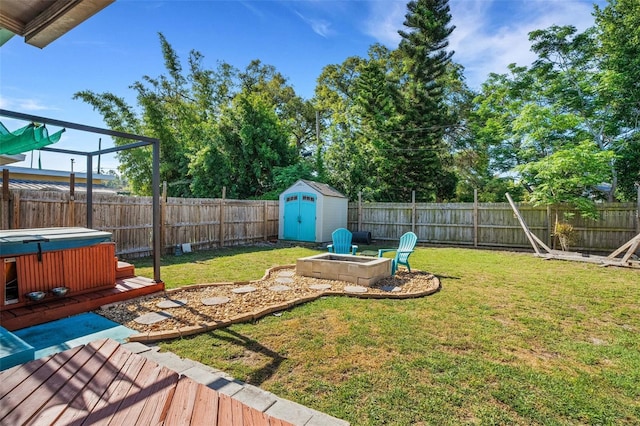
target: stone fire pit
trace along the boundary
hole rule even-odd
[[[346,255],[341,255],[328,253],[311,256],[297,259],[296,268],[296,274],[303,276],[324,279],[336,280],[350,282],[362,286],[370,286],[378,281],[391,275],[391,259],[387,258],[376,258]]]

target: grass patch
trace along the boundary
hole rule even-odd
[[[161,258],[161,277],[168,289],[198,284],[255,280],[261,278],[267,269],[280,265],[295,264],[296,258],[318,254],[317,250],[300,247],[295,247],[275,249],[268,247],[244,247],[240,248],[226,248],[218,250],[193,252],[179,256],[165,256]],[[151,258],[131,260],[135,266],[137,275],[153,277],[153,262]]]
[[[640,271],[620,268],[603,268],[593,264],[542,260],[530,254],[446,248],[418,248],[411,258],[412,266],[438,275],[443,289],[430,297],[407,300],[363,300],[339,297],[324,298],[284,312],[281,317],[268,316],[252,324],[239,324],[224,330],[163,343],[162,348],[226,371],[238,379],[252,383],[283,397],[349,421],[354,425],[479,424],[640,424]],[[192,254],[163,260],[162,274],[169,287],[196,283],[258,279],[269,266],[294,263],[296,258],[318,252],[302,248],[270,249],[244,248]],[[142,263],[136,263],[136,272],[152,274]]]

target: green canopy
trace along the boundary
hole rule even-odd
[[[0,154],[14,155],[33,150],[39,149],[45,146],[58,142],[65,129],[63,129],[51,135],[50,136],[45,125],[39,125],[32,123],[11,133],[0,121]]]

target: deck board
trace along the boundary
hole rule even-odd
[[[187,414],[193,413],[199,384],[193,381],[181,380],[177,384],[173,401],[167,413],[164,425],[167,426],[180,426],[185,423],[191,422],[191,417]]]
[[[95,425],[201,425],[246,425],[264,426],[289,424],[244,404],[238,400],[209,388],[156,363],[140,355],[131,353],[114,340],[102,339],[11,369],[0,372],[0,381],[3,395],[0,401],[0,424],[22,425],[27,424],[70,425],[90,424]]]
[[[102,366],[91,379],[87,380],[85,384],[79,382],[80,391],[73,395],[67,395],[63,401],[71,401],[67,406],[65,410],[61,411],[57,417],[49,420],[46,424],[52,424],[56,419],[59,423],[66,424],[62,419],[69,418],[68,423],[74,421],[79,422],[82,417],[88,419],[92,414],[99,413],[101,418],[103,414],[101,402],[108,400],[108,393],[110,388],[116,379],[121,373],[119,366],[126,367],[131,354],[127,351],[118,348]],[[95,424],[97,419],[94,418],[88,421],[88,424]]]
[[[4,418],[19,405],[22,405],[32,392],[53,375],[71,358],[75,356],[79,350],[75,351],[67,351],[54,355],[38,368],[31,368],[32,363],[26,364],[24,371],[32,371],[32,373],[25,376],[23,380],[8,387],[12,388],[0,400],[0,424],[9,423],[4,421]],[[4,390],[5,381],[3,373],[2,380]]]
[[[87,420],[89,424],[100,424],[103,419],[115,413],[108,411],[112,409],[117,411],[120,405],[115,403],[121,395],[125,395],[129,391],[130,383],[128,379],[130,374],[137,375],[139,372],[144,362],[128,353],[128,357],[118,375],[109,385],[103,393],[98,392],[95,384],[88,383],[86,388],[90,391],[83,392],[76,396],[74,400],[70,402],[68,407],[57,420],[55,424],[75,425]],[[108,404],[104,412],[100,411],[102,407],[98,405],[107,398],[112,404]],[[104,381],[105,377],[98,374],[99,379]],[[90,418],[93,413],[99,413],[95,416]]]
[[[61,384],[61,381],[68,380],[68,376],[71,371],[83,367],[92,357],[95,352],[94,350],[82,350],[77,352],[63,364],[50,367],[50,363],[46,364],[21,384],[2,400],[2,409],[6,408],[11,409],[19,403],[18,407],[0,419],[3,424],[19,425],[24,424],[35,415],[40,409],[58,390]]]
[[[62,368],[63,374],[58,374],[58,380],[52,382],[50,387],[57,390],[50,399],[43,404],[34,417],[29,421],[37,424],[51,424],[66,410],[68,403],[80,395],[96,393],[101,395],[104,390],[104,385],[113,380],[117,373],[114,369],[114,364],[100,354],[108,353],[122,357],[126,351],[118,351],[120,346],[114,341],[109,340],[99,347],[94,348],[96,351],[81,368],[86,374],[81,375],[77,374],[78,369]],[[117,356],[115,360],[120,361]]]
[[[218,423],[218,412],[219,396],[218,392],[209,392],[207,387],[199,386],[194,408],[191,419],[193,425],[198,425],[207,424],[211,426],[216,426]]]
[[[218,417],[218,425],[224,425],[233,426],[233,415],[231,403],[231,397],[225,394],[219,394]]]
[[[44,358],[29,363],[28,366],[25,364],[15,366],[11,369],[3,371],[4,374],[2,384],[0,387],[0,404],[3,398],[17,386],[25,380],[39,368],[43,366],[48,360]],[[57,358],[59,359],[66,355],[61,355]],[[79,346],[76,350],[80,350]],[[58,362],[54,360],[53,362]]]
[[[133,382],[129,392],[119,404],[119,409],[110,420],[109,424],[117,425],[132,424],[137,424],[139,416],[145,404],[145,399],[150,393],[149,387],[157,380],[162,368],[156,364],[149,362],[145,362],[142,367],[140,372]]]
[[[82,313],[88,312],[100,308],[100,306],[135,298],[164,290],[164,282],[157,283],[150,279],[136,276],[131,278],[117,279],[115,286],[107,289],[97,289],[96,291],[74,295],[70,294],[64,298],[54,299],[15,308],[0,311],[0,322],[5,329],[12,331]]]

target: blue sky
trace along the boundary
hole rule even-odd
[[[393,49],[397,46],[406,8],[405,0],[168,0],[118,0],[42,50],[26,44],[17,35],[0,48],[0,106],[6,109],[105,128],[101,116],[89,106],[71,97],[78,91],[111,92],[135,106],[135,93],[128,87],[146,75],[155,77],[165,72],[158,37],[160,31],[181,57],[184,68],[190,50],[197,50],[204,55],[204,66],[213,69],[220,60],[243,70],[254,58],[271,65],[288,78],[300,97],[313,97],[316,80],[325,65],[342,63],[348,56],[365,56],[369,45],[379,42]],[[477,89],[490,72],[504,73],[509,62],[527,66],[534,58],[529,49],[528,32],[554,25],[573,25],[582,30],[593,24],[593,4],[606,5],[605,0],[449,0],[455,29],[450,38],[450,49],[455,51],[453,59],[465,67],[468,85]],[[67,131],[57,146],[61,148],[87,150],[97,150],[99,136],[80,132]],[[42,152],[43,169],[69,170],[71,156]],[[118,161],[112,156],[101,158],[102,169],[115,169]],[[0,118],[11,131],[26,123]],[[75,158],[75,172],[85,172],[84,159]],[[26,161],[15,165],[30,167],[32,157],[28,153]],[[103,137],[102,147],[113,146],[111,139]],[[33,164],[37,168],[37,153]]]

